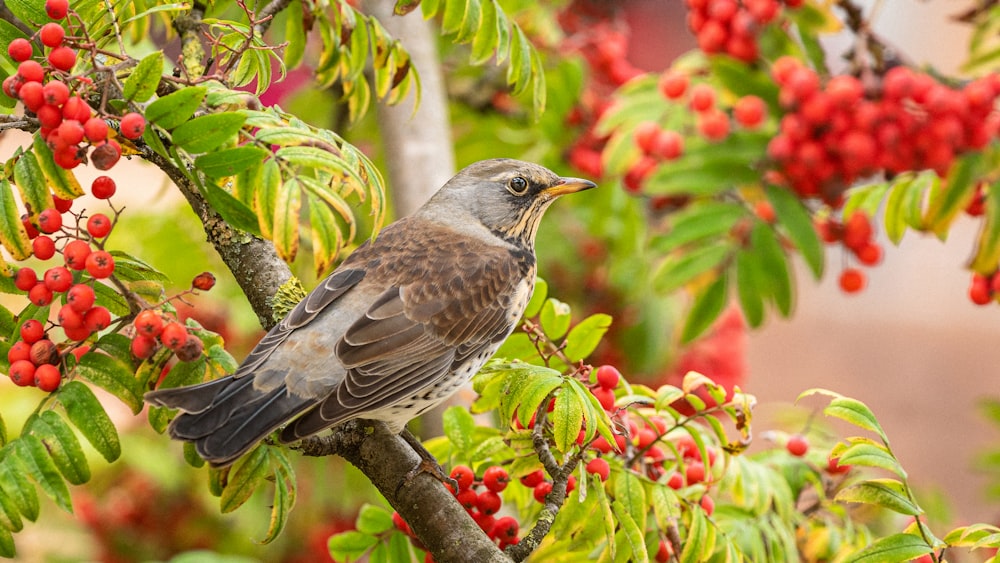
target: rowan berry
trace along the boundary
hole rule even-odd
[[[82,141],[84,137],[84,129],[82,124],[75,120],[63,120],[56,130],[60,139],[68,145],[76,145]]]
[[[805,436],[798,434],[796,434],[789,437],[786,443],[786,448],[789,453],[797,457],[802,457],[808,452],[809,444]]]
[[[9,377],[15,384],[22,387],[34,385],[34,378],[36,367],[33,363],[27,360],[20,360],[12,363],[8,371]]]
[[[392,520],[394,527],[402,532],[407,535],[411,535],[411,529],[407,523],[398,512],[394,511],[392,515]]]
[[[608,462],[602,458],[595,458],[586,464],[585,468],[587,472],[598,476],[602,482],[608,479],[610,472],[610,468]]]
[[[48,339],[41,339],[32,344],[29,353],[29,359],[37,366],[48,364],[57,364],[60,358],[58,349],[54,343]]]
[[[855,293],[861,291],[866,286],[866,278],[863,272],[855,268],[847,268],[842,271],[839,280],[839,284],[842,290],[847,293]]]
[[[86,268],[86,261],[92,250],[90,244],[84,240],[77,239],[69,242],[63,247],[63,256],[67,267],[74,270],[82,270]]]
[[[596,371],[596,381],[599,386],[605,389],[613,389],[618,386],[621,376],[620,370],[611,365],[601,365]]]
[[[658,545],[658,549],[655,555],[655,560],[659,563],[664,563],[668,562],[673,558],[674,552],[672,545],[668,540],[661,540]]]
[[[710,516],[714,513],[715,507],[715,501],[710,495],[706,494],[702,496],[699,504],[704,511],[706,516]]]
[[[144,117],[140,114],[133,112],[125,114],[121,119],[120,126],[121,134],[126,138],[134,140],[140,138],[144,131],[146,126]]]
[[[65,213],[71,209],[73,204],[73,199],[62,199],[57,196],[53,195],[53,200],[55,209],[60,213]]]
[[[111,254],[103,250],[97,250],[89,254],[86,259],[86,268],[89,274],[95,278],[100,279],[104,279],[111,276],[115,268],[114,260]]]
[[[111,220],[105,215],[101,213],[96,213],[87,220],[87,230],[90,235],[95,238],[102,238],[106,236],[110,233],[112,226]]]
[[[7,355],[8,363],[11,364],[19,360],[30,360],[30,344],[22,340],[17,340],[8,351]]]
[[[21,62],[18,66],[17,74],[25,83],[30,82],[41,82],[44,78],[45,72],[41,64],[36,61],[30,59]]]
[[[714,107],[715,101],[715,92],[714,88],[707,84],[702,83],[692,86],[689,96],[689,105],[695,112],[704,112]]]
[[[42,90],[45,102],[50,105],[60,107],[68,101],[70,93],[67,85],[63,82],[59,80],[51,80],[44,85]],[[62,112],[60,110],[60,118],[63,118]]]
[[[208,272],[203,272],[195,277],[192,282],[192,288],[204,291],[208,291],[212,289],[216,282],[214,275]]]
[[[644,154],[652,154],[655,141],[661,129],[657,123],[650,121],[646,121],[637,125],[633,132],[633,138],[636,145]]]
[[[59,310],[57,314],[57,323],[65,329],[77,329],[84,326],[84,318],[83,313],[76,311],[70,304],[64,304]]]
[[[490,536],[500,540],[501,546],[513,544],[518,539],[519,527],[518,521],[513,516],[504,516],[495,520],[495,522]]]
[[[672,130],[664,130],[659,133],[654,141],[653,150],[653,154],[668,161],[673,160],[681,156],[684,151],[684,140],[681,134]]]
[[[157,347],[157,343],[154,338],[146,336],[140,334],[135,336],[130,343],[130,348],[133,355],[140,359],[146,359],[152,356]]]
[[[89,142],[94,144],[104,142],[107,138],[109,129],[107,123],[102,119],[98,117],[90,117],[84,124],[84,133]]]
[[[62,218],[60,213],[54,208],[50,208],[42,211],[38,217],[38,222],[39,230],[43,233],[49,234],[54,233],[60,230],[62,226]]]
[[[766,103],[759,97],[751,95],[747,95],[739,99],[734,106],[733,111],[733,116],[737,123],[746,128],[752,129],[761,125],[766,117],[767,111]]]
[[[183,344],[174,351],[180,361],[189,362],[194,361],[201,357],[204,347],[204,345],[200,338],[190,333]]]
[[[38,281],[37,275],[33,269],[28,267],[22,267],[17,270],[14,277],[14,284],[16,288],[22,291],[29,291],[35,286]]]
[[[461,491],[456,495],[456,499],[466,510],[470,511],[477,507],[478,495],[473,489],[466,489]]]
[[[700,483],[705,479],[706,473],[705,465],[699,461],[691,461],[686,464],[685,471],[685,482],[690,485]]]
[[[19,331],[21,340],[30,345],[35,343],[43,338],[44,334],[44,328],[41,322],[35,319],[29,319],[22,324]]]
[[[69,47],[63,46],[54,48],[49,52],[48,59],[49,63],[56,69],[68,72],[72,69],[76,62],[76,52]]]
[[[543,470],[540,469],[525,475],[520,478],[521,484],[527,487],[533,488],[544,481],[545,478]]]
[[[39,31],[39,37],[43,45],[53,48],[60,46],[63,40],[65,33],[65,31],[59,23],[51,22],[42,26]]]
[[[674,490],[678,490],[684,486],[684,477],[680,472],[674,471],[670,476],[667,481],[667,485]]]
[[[591,393],[595,396],[603,409],[607,411],[613,410],[615,406],[615,395],[613,390],[598,386],[591,389]]]
[[[91,286],[84,284],[77,284],[70,288],[66,295],[66,304],[70,306],[76,313],[84,314],[93,307],[96,297],[95,291]]]
[[[92,164],[99,170],[105,171],[110,169],[120,160],[121,152],[120,146],[114,140],[110,140],[97,146],[92,151],[90,157]]]
[[[659,92],[668,99],[675,100],[683,96],[687,89],[689,80],[687,75],[678,71],[668,70],[662,74],[658,82]]]
[[[37,367],[34,374],[34,385],[44,392],[52,392],[59,388],[62,380],[62,375],[58,366],[49,364],[45,364]]]
[[[45,10],[47,14],[51,19],[56,20],[62,19],[67,16],[69,5],[68,0],[46,0],[45,5]]]
[[[140,312],[136,317],[133,323],[136,329],[139,334],[153,338],[157,337],[162,332],[164,325],[161,314],[157,311],[151,309],[147,309]]]
[[[19,90],[18,95],[27,110],[35,112],[45,104],[45,100],[43,92],[44,88],[40,82],[27,82]]]
[[[92,183],[91,192],[94,197],[98,199],[108,199],[114,195],[116,191],[116,184],[114,180],[107,176],[98,176]],[[102,120],[101,123],[105,123]]]
[[[547,481],[543,481],[534,487],[533,496],[537,502],[544,503],[547,496],[552,490],[553,486],[551,482]]]
[[[700,113],[697,119],[697,127],[700,134],[707,139],[711,141],[720,141],[724,139],[729,135],[730,129],[730,124],[728,115],[724,112],[720,110],[707,110]]]
[[[91,109],[87,102],[78,96],[73,95],[68,98],[62,108],[62,116],[66,119],[74,119],[84,124],[91,116]]]
[[[460,492],[470,488],[475,479],[475,475],[470,467],[463,465],[457,465],[451,470],[450,477],[456,481]],[[163,331],[167,331],[166,327]]]
[[[499,511],[499,510],[502,505],[502,499],[497,493],[492,490],[487,490],[478,494],[476,505],[480,513],[487,515],[492,515]]]
[[[28,295],[29,301],[30,301],[37,306],[41,307],[50,304],[53,299],[53,292],[43,282],[39,282],[29,290]]]
[[[67,291],[73,284],[73,279],[72,274],[66,267],[56,266],[47,270],[43,276],[44,284],[53,292],[61,293]]]
[[[53,257],[56,251],[54,240],[47,236],[43,235],[32,240],[32,252],[35,257],[41,260],[47,260]]]
[[[484,486],[488,489],[496,493],[503,491],[507,486],[510,481],[510,477],[506,469],[499,466],[491,466],[485,470],[482,481]]]
[[[110,311],[106,308],[102,306],[94,306],[84,314],[83,325],[90,333],[98,332],[108,327],[111,323],[111,318]],[[198,354],[199,356],[201,351],[199,348]],[[198,340],[199,346],[202,342]]]
[[[30,59],[33,53],[31,42],[24,38],[15,38],[8,46],[8,54],[13,61],[19,63]]]
[[[992,300],[991,282],[987,277],[977,273],[973,273],[968,292],[969,298],[974,303],[978,305],[984,305],[989,304]]]

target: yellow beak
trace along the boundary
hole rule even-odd
[[[597,187],[597,184],[591,181],[583,179],[570,177],[563,177],[558,182],[547,188],[542,192],[553,197],[557,197],[563,195],[577,192]]]

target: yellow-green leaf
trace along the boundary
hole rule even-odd
[[[32,418],[29,424],[31,434],[41,440],[58,470],[69,483],[78,485],[88,482],[91,476],[89,465],[78,439],[72,430],[58,414],[50,410],[45,410],[37,417]]]
[[[71,200],[84,194],[82,187],[72,171],[63,168],[55,164],[51,150],[39,134],[34,135],[32,152],[36,155],[38,163],[55,195],[66,200]]]
[[[35,436],[28,434],[12,442],[16,450],[18,462],[23,465],[26,472],[59,507],[72,514],[72,503],[69,491],[65,481],[54,463],[42,441]]]
[[[598,313],[588,317],[572,328],[566,338],[565,345],[563,352],[570,361],[578,361],[587,357],[597,346],[612,324],[612,317],[606,314]]]
[[[883,478],[859,482],[839,491],[834,499],[839,502],[850,502],[871,504],[883,507],[908,516],[920,515],[923,511],[908,498],[905,484],[895,479]]]
[[[239,459],[229,473],[228,480],[220,496],[220,512],[225,513],[233,511],[247,501],[259,485],[263,483],[269,472],[268,456],[267,451],[268,446],[259,445]]]
[[[32,252],[30,240],[20,218],[20,214],[14,196],[12,187],[6,178],[0,178],[0,242],[11,255],[14,260],[23,260],[30,256]]]
[[[230,112],[205,115],[195,118],[180,125],[173,131],[172,138],[175,145],[193,154],[202,153],[218,149],[234,140],[237,133],[242,127],[246,117],[240,113]]]
[[[286,261],[293,261],[298,251],[299,239],[299,217],[302,203],[300,182],[295,177],[287,180],[281,188],[275,201],[272,240],[279,255]]]
[[[196,87],[185,87],[152,102],[146,108],[144,115],[148,121],[168,130],[171,130],[189,120],[202,103],[207,93],[207,88],[202,86]]]
[[[31,216],[36,217],[41,211],[53,207],[54,204],[41,168],[33,152],[21,153],[14,166],[14,178],[23,202]]]
[[[971,264],[971,269],[983,275],[991,275],[1000,263],[1000,182],[995,182],[986,189],[984,206],[985,210],[985,217],[978,238],[976,252]]]
[[[69,419],[97,451],[109,462],[115,461],[120,455],[121,451],[118,434],[116,428],[105,410],[89,387],[77,380],[66,382],[58,392],[57,397],[65,410]]]
[[[155,93],[163,72],[164,56],[162,51],[155,51],[141,60],[123,84],[123,94],[125,99],[141,103],[149,100]]]

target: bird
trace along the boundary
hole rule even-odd
[[[413,214],[395,221],[361,245],[264,336],[232,374],[200,384],[149,391],[143,397],[148,404],[180,411],[167,427],[171,438],[194,443],[197,453],[215,467],[229,466],[263,439],[280,429],[278,441],[291,444],[354,419],[383,421],[393,433],[404,433],[406,423],[444,401],[471,379],[515,329],[532,294],[536,274],[535,239],[540,220],[551,203],[560,196],[597,187],[587,179],[560,176],[539,164],[503,158],[476,162],[459,171]]]

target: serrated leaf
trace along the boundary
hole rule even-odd
[[[207,93],[207,88],[203,86],[185,87],[151,102],[143,114],[148,121],[168,130],[172,130],[190,119],[194,113],[201,105]]]
[[[275,201],[272,240],[280,257],[289,263],[294,259],[298,251],[299,237],[299,216],[302,204],[300,182],[295,178],[291,178],[284,183]]]
[[[35,155],[38,163],[49,185],[56,196],[66,200],[70,200],[85,194],[80,183],[72,171],[62,168],[56,164],[51,150],[39,134],[35,134],[33,138],[32,151]]]
[[[769,185],[766,189],[768,199],[774,208],[776,217],[807,263],[816,279],[821,279],[823,273],[825,256],[822,242],[817,234],[810,215],[800,199],[784,188]]]
[[[531,47],[526,37],[521,29],[517,24],[513,24],[513,39],[510,49],[510,63],[508,67],[507,77],[507,81],[512,87],[512,94],[517,95],[525,90],[531,79]]]
[[[14,179],[20,193],[22,202],[31,216],[35,217],[43,210],[53,207],[54,203],[41,168],[33,152],[21,153],[14,166]]]
[[[905,480],[906,473],[889,451],[882,445],[863,439],[856,439],[840,452],[839,461],[841,465],[856,465],[881,468],[892,472]]]
[[[835,500],[839,502],[848,502],[872,504],[886,508],[905,515],[914,516],[921,514],[922,510],[918,507],[908,498],[905,485],[900,481],[893,479],[872,479],[851,485],[837,493]]]
[[[38,503],[38,495],[35,491],[35,487],[17,465],[16,456],[9,455],[0,462],[0,491],[13,501],[21,515],[33,522],[38,519],[40,507]]]
[[[150,265],[135,257],[119,250],[111,250],[110,252],[114,258],[115,262],[115,275],[120,279],[126,281],[155,281],[161,283],[170,283],[170,278]]]
[[[628,560],[638,563],[648,562],[649,561],[644,539],[642,526],[634,519],[633,515],[617,497],[611,505],[614,514],[619,524],[619,533],[623,535],[626,543],[629,547],[630,553]]]
[[[481,7],[481,12],[478,29],[472,40],[472,45],[471,62],[475,65],[480,65],[492,58],[498,39],[497,22],[497,7],[494,0],[484,0]]]
[[[267,446],[259,445],[239,459],[229,474],[228,481],[222,491],[220,498],[220,512],[225,513],[231,512],[246,502],[257,488],[262,484],[269,473]]]
[[[613,495],[616,503],[621,503],[622,508],[626,510],[636,524],[641,528],[645,528],[646,520],[648,513],[648,501],[646,495],[646,490],[641,480],[632,471],[621,471],[616,474],[613,486]]]
[[[199,116],[178,126],[172,133],[172,140],[175,145],[192,154],[203,153],[217,149],[233,141],[245,122],[245,116],[239,113],[231,112],[224,112]]]
[[[567,335],[563,352],[569,360],[574,362],[582,360],[591,354],[596,348],[605,334],[609,329],[612,323],[612,316],[599,312],[586,318],[571,329]]]
[[[262,148],[251,145],[245,145],[201,155],[195,159],[195,167],[211,178],[221,178],[236,175],[252,166],[260,164],[270,153]]]
[[[25,435],[11,443],[15,449],[18,461],[29,475],[56,504],[65,511],[72,513],[72,503],[69,491],[65,482],[41,440],[31,434]]]
[[[155,93],[163,72],[164,56],[162,51],[155,51],[141,60],[123,84],[123,95],[125,99],[141,103],[148,101]]]
[[[677,290],[694,281],[701,276],[718,269],[734,249],[729,241],[720,242],[682,252],[676,255],[669,255],[654,275],[653,284],[656,291],[663,293],[670,293]]]
[[[121,453],[119,438],[116,428],[105,410],[91,390],[84,384],[76,380],[66,382],[57,393],[56,397],[65,410],[68,418],[77,428],[94,448],[109,462],[117,460]]]
[[[550,419],[553,423],[553,436],[557,449],[562,452],[569,452],[571,447],[575,444],[583,425],[584,418],[582,401],[565,385],[560,393],[556,396],[553,410],[550,414]]]
[[[260,177],[260,181],[254,194],[253,207],[258,218],[258,223],[262,237],[273,240],[274,232],[274,220],[276,213],[277,199],[283,191],[281,174],[277,162],[273,159],[268,159],[263,165]]]
[[[69,483],[78,485],[88,482],[91,476],[89,465],[77,438],[73,431],[59,415],[53,411],[48,410],[31,419],[29,426],[31,434],[42,442],[58,470]]]
[[[824,410],[824,414],[836,417],[849,423],[877,434],[884,442],[888,442],[888,438],[872,412],[864,403],[855,399],[840,396],[842,397],[835,397]]]
[[[256,215],[248,206],[228,192],[211,184],[204,192],[206,199],[212,207],[216,211],[232,226],[243,231],[259,235],[259,222]]]
[[[459,451],[467,451],[474,446],[473,434],[476,428],[475,421],[472,416],[465,408],[458,406],[452,406],[445,411],[442,417],[442,425],[445,435]]]
[[[926,541],[916,535],[899,533],[877,539],[869,545],[849,557],[847,561],[854,563],[881,563],[891,561],[909,561],[933,551]]]
[[[389,512],[382,508],[371,504],[366,504],[361,507],[355,524],[356,529],[361,532],[374,535],[381,534],[393,528],[392,516]]]
[[[138,383],[131,366],[119,359],[108,355],[100,354],[85,354],[75,369],[79,375],[120,399],[136,414],[140,411],[143,405],[142,396],[143,390]]]
[[[699,294],[695,298],[682,331],[681,338],[682,342],[687,343],[695,339],[708,329],[725,308],[727,301],[727,275],[721,275]]]

